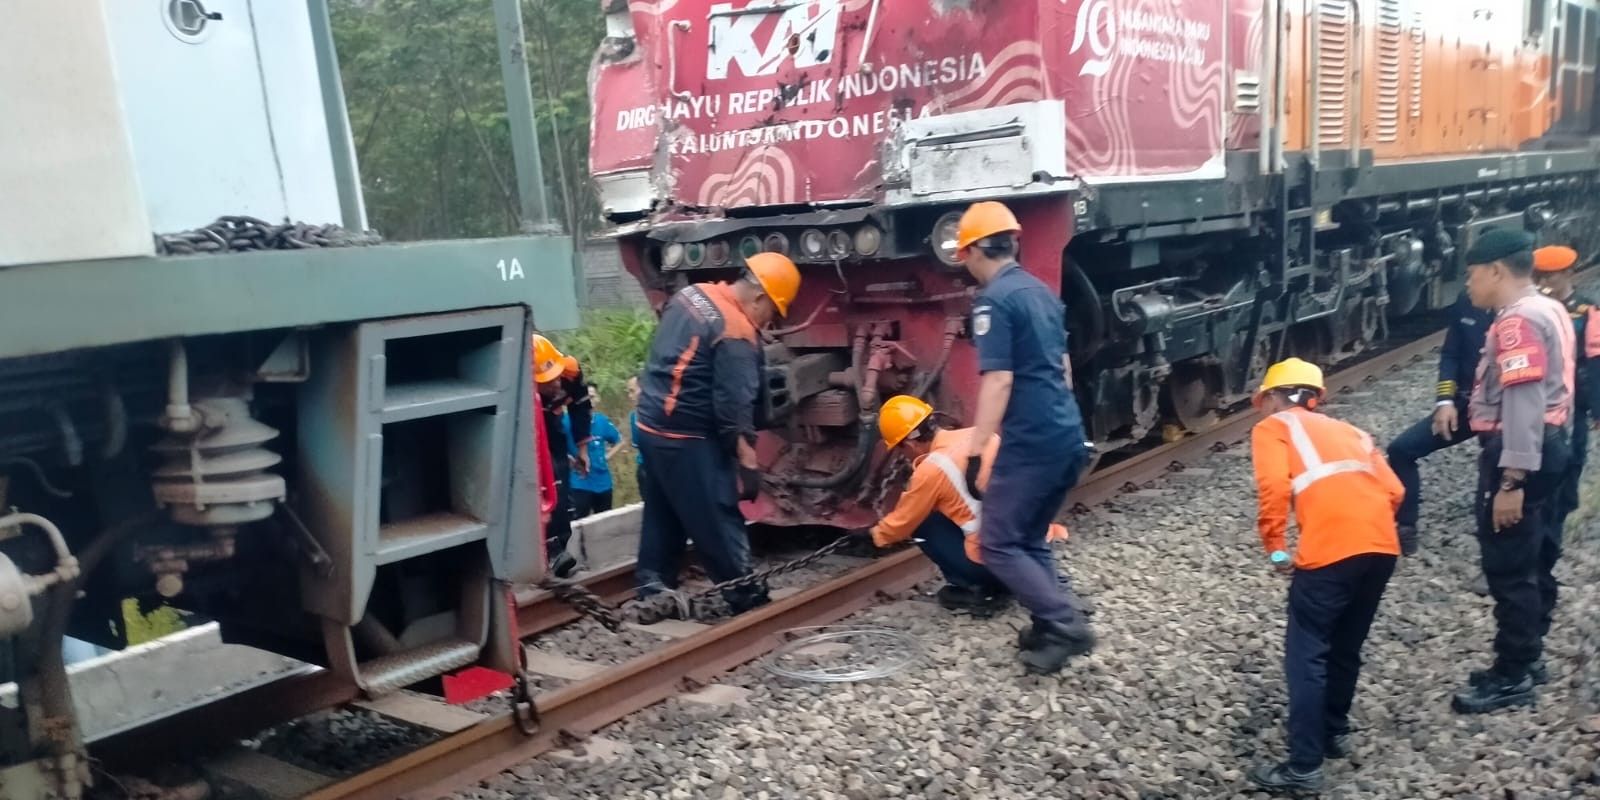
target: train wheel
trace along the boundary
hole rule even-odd
[[[1195,433],[1203,433],[1219,423],[1217,411],[1220,397],[1220,376],[1213,366],[1186,361],[1174,365],[1172,373],[1163,384],[1163,398],[1166,409],[1186,430]]]

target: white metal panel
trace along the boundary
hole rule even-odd
[[[106,40],[106,24],[99,3],[27,3],[8,3],[5,23],[0,25],[0,145],[0,266],[44,262],[146,255],[152,252],[150,229],[142,203]]]
[[[272,221],[288,218],[313,222],[339,221],[340,212],[305,3],[249,0],[208,0],[204,7],[222,18],[207,22],[201,34],[188,39],[177,34],[168,16],[169,0],[103,0],[111,26],[112,49],[138,170],[153,230],[167,232],[202,226],[225,214],[248,214]]]

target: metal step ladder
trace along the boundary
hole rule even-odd
[[[505,308],[366,322],[314,333],[312,377],[302,388],[299,448],[304,496],[298,500],[303,518],[335,565],[331,575],[302,574],[305,605],[323,618],[323,637],[331,668],[347,676],[372,697],[475,663],[483,650],[488,631],[491,575],[488,550],[507,535],[512,449],[526,321],[522,308]],[[379,570],[410,561],[426,570],[430,556],[484,542],[467,560],[483,568],[455,569],[447,574],[460,582],[452,620],[430,619],[423,635],[407,630],[388,636],[390,647],[361,661],[355,627],[365,616]],[[424,424],[439,425],[447,464],[429,466],[429,479],[437,479],[446,502],[400,517],[384,516],[384,442],[400,426]]]

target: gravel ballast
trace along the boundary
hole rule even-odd
[[[1016,660],[1015,631],[1027,622],[1021,610],[983,621],[948,614],[920,595],[864,611],[846,622],[907,630],[920,640],[927,662],[881,682],[844,685],[787,684],[751,664],[721,680],[751,690],[746,704],[716,710],[671,700],[598,732],[632,747],[613,761],[533,760],[457,796],[463,798],[959,798],[1255,798],[1243,775],[1252,764],[1282,758],[1286,694],[1281,666],[1286,581],[1271,572],[1254,529],[1255,502],[1247,446],[1240,444],[1138,493],[1069,519],[1073,540],[1059,552],[1079,589],[1095,603],[1099,648],[1055,677],[1025,677]],[[1594,508],[1600,482],[1589,476],[1590,507],[1568,523],[1561,604],[1546,650],[1553,675],[1536,706],[1471,717],[1452,714],[1448,701],[1472,669],[1489,664],[1492,602],[1467,590],[1478,569],[1470,510],[1476,443],[1466,443],[1423,462],[1422,552],[1400,564],[1368,641],[1353,719],[1357,744],[1354,760],[1328,762],[1326,798],[1600,798],[1600,660],[1600,522]],[[1431,356],[1343,397],[1328,410],[1387,441],[1430,410],[1435,371]]]

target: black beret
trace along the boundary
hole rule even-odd
[[[1488,264],[1522,252],[1531,252],[1535,243],[1534,236],[1523,231],[1510,228],[1491,228],[1480,233],[1465,254],[1465,260],[1468,265]]]

